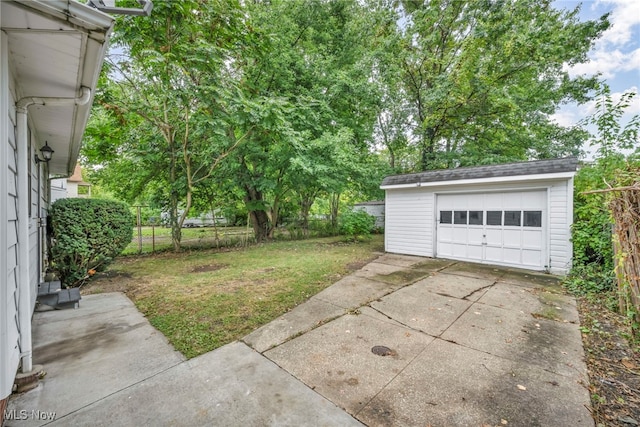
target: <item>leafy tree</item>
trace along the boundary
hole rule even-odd
[[[278,221],[281,204],[295,192],[299,199],[304,219],[319,191],[336,191],[335,184],[342,178],[342,186],[349,182],[349,166],[361,162],[368,154],[368,142],[379,110],[377,92],[368,82],[371,71],[371,41],[375,39],[375,18],[365,7],[354,1],[332,1],[309,0],[302,2],[277,1],[253,3],[247,7],[257,32],[269,38],[268,54],[260,50],[246,51],[242,63],[242,92],[247,99],[265,99],[276,108],[270,120],[260,117],[259,131],[253,132],[248,142],[238,149],[235,163],[229,166],[228,175],[235,175],[238,187],[242,189],[258,241],[270,238]],[[344,153],[352,153],[348,166],[344,160]],[[318,147],[328,147],[324,153],[319,153]],[[313,182],[313,173],[318,173],[317,182]]]
[[[420,170],[442,167],[571,154],[578,154],[582,135],[580,129],[563,129],[548,119],[562,102],[587,100],[588,91],[597,87],[597,78],[580,77],[570,78],[562,66],[583,62],[594,41],[609,25],[606,15],[598,21],[578,22],[578,7],[572,11],[560,11],[553,8],[550,1],[528,0],[474,1],[436,0],[428,2],[401,1],[402,19],[407,25],[399,27],[387,55],[382,57],[384,72],[394,74],[386,80],[397,83],[397,89],[406,95],[410,113],[406,116],[411,126],[410,139],[420,152]]]
[[[193,206],[199,212],[220,200],[235,208],[240,200],[244,205],[258,241],[271,238],[283,215],[301,218],[305,224],[316,200],[323,198],[335,226],[341,201],[355,197],[377,197],[382,174],[428,168],[577,154],[585,134],[581,128],[562,128],[548,120],[559,104],[571,100],[585,101],[596,80],[587,77],[569,78],[562,65],[584,61],[592,42],[609,25],[605,17],[597,22],[579,23],[576,11],[555,11],[548,1],[523,0],[475,1],[434,0],[429,2],[333,0],[181,1],[157,0],[151,18],[119,17],[114,40],[118,48],[106,63],[83,154],[88,163],[98,165],[93,174],[105,188],[124,200],[158,206],[169,212],[175,250],[180,249],[181,225]]]
[[[637,153],[640,148],[640,116],[636,114],[623,126],[622,121],[623,116],[631,105],[633,99],[637,96],[636,92],[630,91],[623,94],[617,102],[613,99],[609,85],[603,85],[600,89],[596,96],[595,113],[586,120],[587,123],[596,126],[598,132],[592,140],[591,145],[597,147],[598,158],[603,160],[616,155],[635,148]]]
[[[155,1],[153,14],[147,18],[119,17],[113,41],[124,52],[107,60],[103,80],[111,80],[97,99],[100,106],[88,131],[90,137],[86,154],[91,162],[110,162],[111,169],[103,175],[121,186],[120,194],[128,200],[135,199],[151,185],[156,196],[164,201],[169,214],[174,250],[180,250],[181,226],[192,205],[194,191],[199,182],[209,179],[222,160],[246,139],[251,127],[238,134],[233,123],[242,118],[250,107],[234,94],[238,77],[233,68],[236,51],[246,45],[254,43],[238,2],[214,2],[187,0],[179,2]]]

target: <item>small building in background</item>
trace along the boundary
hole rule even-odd
[[[362,210],[366,212],[371,216],[375,217],[375,227],[379,229],[383,229],[385,224],[385,203],[382,199],[382,201],[371,201],[358,203],[354,204],[354,211],[358,210]]]
[[[52,202],[64,198],[87,198],[91,197],[91,184],[83,180],[81,167],[78,162],[75,167],[73,175],[67,178],[60,178],[51,180],[51,196]]]

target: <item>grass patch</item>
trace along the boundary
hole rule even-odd
[[[376,276],[377,279],[384,282],[397,285],[402,284],[407,284],[412,283],[416,281],[425,277],[430,276],[428,272],[417,270],[403,270],[387,274],[381,274]]]
[[[107,271],[96,276],[84,289],[85,293],[123,291],[132,299],[140,311],[147,316],[151,324],[164,334],[176,349],[189,359],[240,338],[281,315],[349,273],[351,265],[372,260],[383,247],[383,236],[375,236],[367,241],[346,243],[340,237],[278,242],[253,246],[243,250],[200,250],[176,254],[167,252],[153,255],[119,258]]]
[[[561,319],[557,311],[554,307],[544,307],[541,311],[533,313],[531,315],[535,318],[541,318],[549,320],[557,321]]]

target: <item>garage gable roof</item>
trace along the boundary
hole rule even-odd
[[[575,173],[578,165],[578,160],[575,156],[558,159],[533,161],[494,165],[435,170],[411,174],[388,176],[382,181],[381,188],[426,183],[451,181],[472,180],[514,177],[518,176],[537,175],[535,176],[568,173]]]

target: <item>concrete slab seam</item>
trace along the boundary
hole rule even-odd
[[[328,323],[353,312],[353,311],[357,309],[345,309],[345,312],[339,315],[329,317],[318,322],[312,327],[308,329],[300,331],[290,337],[286,338],[285,340],[277,344],[275,344],[261,352],[258,351],[253,348],[250,343],[246,342],[244,338],[249,335],[237,340],[247,346],[258,353],[262,355],[266,352],[278,347],[307,333],[312,331]],[[326,303],[331,304],[331,303],[321,299],[322,298],[316,298]]]
[[[398,291],[405,288],[413,285],[420,281],[428,279],[431,275],[427,277],[421,277],[414,280],[406,283],[394,289],[388,291],[387,293],[366,301],[357,307],[353,307],[347,310],[345,314],[351,311],[356,310],[361,307],[368,306],[373,302],[377,301]],[[390,283],[380,280],[376,280],[374,275],[374,277],[367,277],[367,281],[368,280],[387,285]],[[332,303],[316,295],[310,298],[315,298],[323,302],[328,303],[333,305]],[[438,272],[443,269],[455,264],[451,264],[434,271]],[[384,264],[387,265],[392,265],[390,264]]]
[[[463,348],[482,353],[496,358],[515,363],[522,362],[522,360],[507,357],[487,351],[469,346],[455,341],[446,339],[439,337],[434,337],[434,340],[429,345],[438,340],[462,347]],[[573,366],[564,364],[568,367],[576,371],[580,380],[575,382],[577,383],[587,390],[589,391],[588,380],[583,373]],[[541,370],[542,371],[565,378],[571,379],[571,376],[549,369],[539,365],[532,364],[530,365]]]
[[[438,338],[438,336],[431,335],[419,329],[417,329],[401,321],[397,320],[380,310],[372,306],[367,304],[366,307],[370,308],[374,311],[401,325],[415,332],[430,336],[434,338]]]
[[[440,334],[435,337],[439,338],[450,328],[466,313],[477,303],[479,302],[475,301],[472,301],[465,299],[476,292],[475,291],[461,299],[471,302],[471,304],[456,317]],[[491,285],[487,286],[484,287],[484,289],[490,288],[494,286],[498,283],[496,279]]]
[[[353,415],[354,418],[358,420],[359,414],[367,408],[371,402],[375,400],[382,392],[386,390],[388,386],[398,378],[405,370],[411,366],[414,361],[426,351],[433,342],[436,342],[436,338],[427,344],[426,344],[422,350],[416,353],[416,354],[403,368],[399,370],[397,374],[395,375],[381,387],[379,391],[372,396],[366,403],[361,406],[360,410],[356,411]],[[424,334],[424,332],[420,332]]]
[[[453,261],[451,264],[445,265],[441,267],[434,270],[434,272],[438,273],[443,271],[444,270],[452,267],[460,263],[457,261]],[[436,259],[435,257],[434,259]]]
[[[250,349],[258,354],[268,362],[278,367],[281,371],[285,373],[295,380],[299,382],[305,386],[315,394],[325,401],[338,408],[358,422],[361,422],[356,418],[356,414],[351,414],[343,407],[339,405],[315,390],[315,386],[310,386],[301,379],[292,374],[291,372],[276,362],[276,361],[269,358],[263,354],[256,351],[250,346],[243,342],[242,344],[247,346]],[[420,355],[424,349],[419,353]],[[369,401],[367,404],[371,402]]]
[[[456,272],[442,271],[438,271],[445,275],[458,277],[461,278],[467,278],[467,279],[471,277],[474,278],[481,279],[481,278],[473,276],[473,277],[468,275],[460,274]],[[502,278],[504,274],[502,274],[497,277],[492,285],[492,286],[501,281]],[[442,269],[445,269],[457,264],[453,264],[451,265],[446,267]],[[507,282],[502,282],[505,283]]]
[[[478,304],[482,306],[492,307],[489,305],[479,301],[475,301],[459,316],[438,336],[434,336],[434,338],[472,350],[513,362],[518,362],[518,359],[515,359],[491,353],[487,351],[462,344],[455,341],[442,338],[442,336],[450,327],[454,325],[459,318],[465,313],[471,309],[474,305]],[[543,371],[564,377],[568,377],[568,376],[550,369],[541,366],[537,366]],[[585,375],[574,366],[564,364],[569,368],[575,371],[581,379]],[[492,286],[496,285],[498,282],[496,281]],[[580,384],[584,386],[584,385],[581,381]]]
[[[380,297],[373,300],[369,301],[361,306],[362,307],[366,306],[386,317],[391,320],[405,327],[414,331],[419,332],[431,336],[435,338],[439,338],[468,311],[477,301],[471,301],[466,299],[475,293],[482,290],[490,288],[496,285],[499,281],[495,281],[491,284],[483,287],[474,291],[467,295],[462,298],[458,298],[450,295],[443,295],[435,292],[436,295],[445,296],[450,298],[461,299],[472,303],[464,310],[451,322],[449,326],[442,331],[439,335],[431,335],[421,330],[417,329],[412,326],[407,324],[388,315],[382,311],[370,305],[372,301],[376,301],[397,291],[393,291]],[[417,282],[425,279],[420,279],[415,282]],[[452,342],[456,345],[458,343]]]
[[[459,264],[459,261],[453,261],[452,259],[452,263],[432,270],[433,273],[437,273],[441,272],[441,271],[456,265]],[[397,265],[383,262],[376,260],[374,261],[377,262],[377,263],[393,267],[397,267]],[[415,268],[415,266],[411,266],[409,267],[404,267],[407,269],[416,270],[420,271],[422,269],[418,268]],[[439,259],[437,258],[429,258],[432,259]],[[417,281],[421,280],[423,279],[419,279]]]
[[[82,410],[99,402],[119,393],[136,386],[146,381],[164,373],[184,363],[188,362],[188,360],[183,360],[179,362],[160,371],[159,371],[152,375],[142,379],[123,388],[117,390],[87,404],[57,418],[56,419],[42,425],[47,425],[54,422],[58,422],[63,419],[68,417]]]

